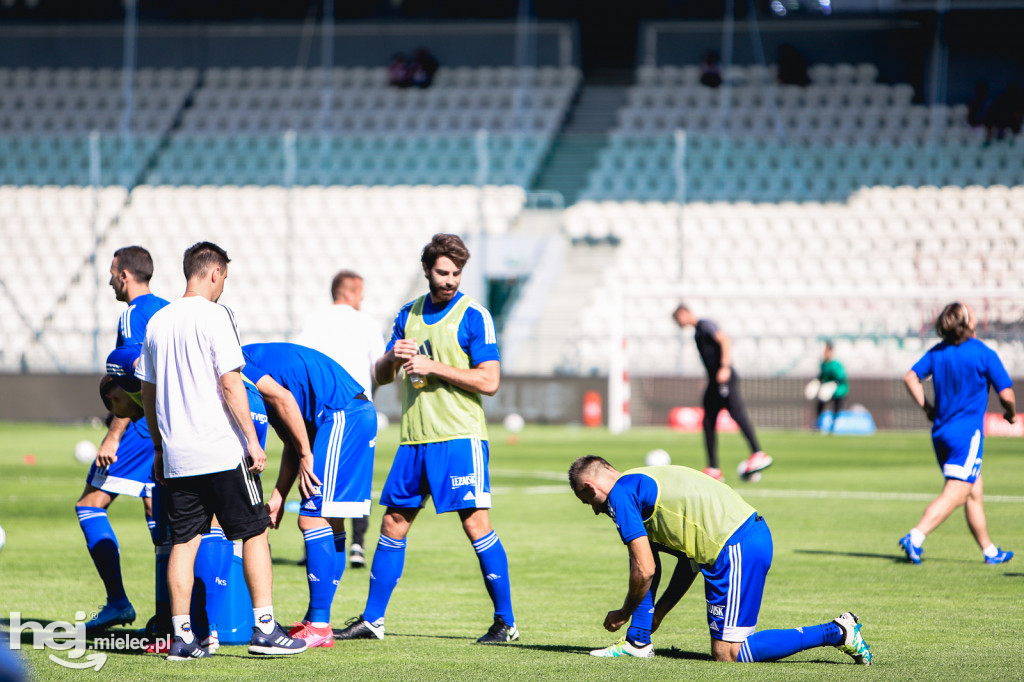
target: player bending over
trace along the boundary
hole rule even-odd
[[[693,469],[679,466],[642,467],[621,473],[601,457],[590,455],[575,460],[569,471],[569,481],[575,495],[585,504],[613,519],[630,556],[629,590],[621,608],[608,612],[603,626],[613,633],[631,620],[624,639],[608,647],[590,652],[599,657],[654,657],[651,635],[686,592],[699,572],[704,575],[712,658],[717,661],[752,662],[776,660],[815,647],[834,646],[853,657],[856,664],[869,665],[873,660],[856,615],[847,611],[828,623],[791,629],[754,632],[773,552],[772,537],[765,520],[730,487]],[[661,577],[661,554],[677,557],[676,567],[660,599],[654,601]]]
[[[264,397],[271,422],[286,445],[277,482],[268,505],[273,525],[278,527],[288,494],[297,477],[302,498],[298,523],[304,539],[309,600],[305,617],[290,630],[289,636],[305,641],[308,647],[334,647],[334,635],[330,623],[331,606],[345,567],[345,518],[361,518],[369,513],[376,430],[376,411],[359,384],[341,365],[319,351],[289,343],[260,343],[243,346],[247,363],[242,374],[254,383]]]

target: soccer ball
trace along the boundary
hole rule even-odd
[[[2,526],[0,526],[0,550],[2,550],[6,543],[6,534]]]
[[[505,418],[503,423],[505,428],[512,433],[517,433],[523,430],[525,425],[525,421],[523,417],[516,413],[510,413]]]
[[[380,431],[387,429],[390,423],[389,419],[385,413],[378,411],[377,414],[377,430]]]
[[[654,449],[647,453],[645,460],[646,466],[666,466],[671,464],[671,458],[668,452],[662,449]]]
[[[74,452],[75,459],[81,463],[86,464],[92,463],[97,454],[97,447],[93,442],[86,440],[82,440],[75,445]]]

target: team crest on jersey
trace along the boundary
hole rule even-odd
[[[450,476],[452,489],[456,489],[460,487],[469,486],[476,486],[476,473],[465,476]]]

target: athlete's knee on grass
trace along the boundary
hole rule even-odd
[[[723,640],[716,639],[711,637],[711,654],[714,661],[719,662],[737,662],[740,648],[742,643],[736,642],[727,642]]]

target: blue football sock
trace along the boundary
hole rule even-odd
[[[339,533],[335,533],[333,537],[335,550],[335,564],[334,583],[336,587],[340,584],[340,581],[343,576],[346,565],[346,548],[347,534],[343,531]]]
[[[78,518],[91,556],[105,587],[108,603],[128,602],[123,584],[119,556],[119,547],[105,509],[92,507],[76,507]]]
[[[381,535],[372,561],[369,592],[363,617],[367,622],[374,623],[383,618],[392,593],[401,577],[404,567],[406,539],[398,540]]]
[[[753,662],[777,660],[808,649],[837,644],[841,641],[842,633],[834,623],[829,623],[798,628],[770,630],[757,632],[747,637],[742,644],[738,657],[739,662]]]
[[[334,579],[336,568],[336,553],[333,536],[333,531],[330,525],[309,530],[303,531],[307,560],[306,569],[309,588],[309,605],[304,619],[312,623],[329,623],[331,607],[336,590]]]
[[[651,632],[654,609],[654,598],[653,593],[650,589],[633,613],[629,629],[627,631],[626,637],[635,644],[644,645],[651,643]]]
[[[495,616],[501,616],[506,624],[511,625],[515,624],[512,606],[508,562],[506,553],[495,531],[492,531],[472,544],[476,552],[487,590],[493,602]]]
[[[156,521],[153,516],[146,515],[146,520],[147,526],[154,544],[158,544],[158,540],[156,530]]]

